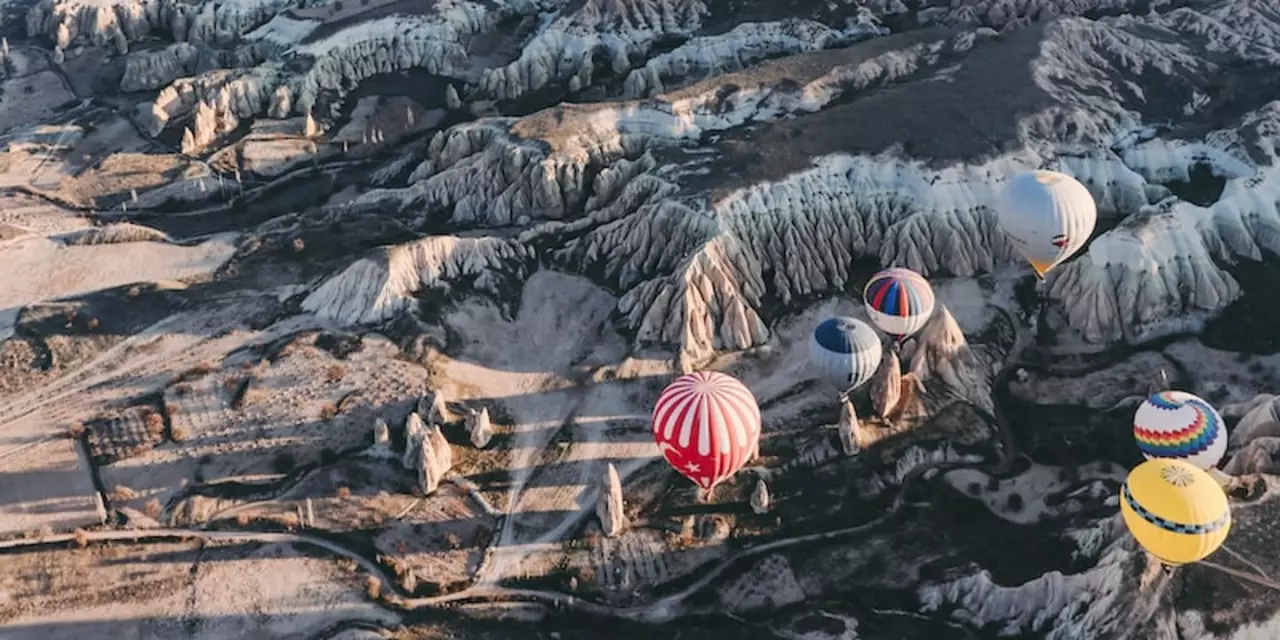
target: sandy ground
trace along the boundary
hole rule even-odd
[[[327,559],[307,557],[289,545],[195,544],[155,544],[144,546],[120,546],[69,551],[53,550],[22,555],[6,561],[0,569],[0,635],[7,640],[79,640],[85,638],[196,638],[200,639],[314,637],[341,621],[360,620],[394,626],[398,618],[368,602],[359,586],[359,576]]]

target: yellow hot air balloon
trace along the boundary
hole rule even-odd
[[[1142,547],[1166,565],[1175,566],[1197,562],[1209,556],[1223,544],[1230,528],[1231,516],[1227,496],[1219,484],[1209,474],[1193,465],[1178,459],[1151,459],[1134,468],[1121,489],[1120,506],[1123,519],[1132,535]]]

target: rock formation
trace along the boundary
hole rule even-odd
[[[421,436],[420,443],[417,449],[416,469],[418,474],[418,486],[424,495],[430,495],[437,490],[441,481],[451,468],[453,463],[451,447],[438,425],[432,424],[426,427]]]
[[[471,442],[476,448],[481,449],[485,448],[491,440],[493,432],[487,407],[483,407],[477,412],[474,408],[468,411],[466,423]]]
[[[945,305],[939,304],[933,316],[918,335],[916,350],[912,356],[911,371],[921,379],[931,376],[935,376],[963,395],[981,395],[985,388],[975,389],[975,382],[985,382],[981,374],[976,381],[972,367],[973,357],[964,334],[958,323]]]
[[[627,523],[624,507],[622,488],[619,475],[614,465],[610,463],[606,469],[601,484],[596,506],[596,513],[601,525],[603,534],[607,537],[613,537],[619,535],[625,530]]]
[[[380,417],[375,419],[372,429],[373,435],[373,441],[369,451],[370,454],[376,456],[385,456],[389,457],[393,455],[390,442],[390,431],[386,421]]]
[[[1172,388],[1166,371],[1162,366],[1155,375],[1148,385],[1147,394],[1152,395]]]
[[[405,424],[405,447],[402,459],[402,465],[407,469],[412,470],[416,468],[418,464],[426,428],[418,413],[414,412],[409,414]]]
[[[879,416],[884,417],[889,416],[897,406],[901,395],[901,381],[902,377],[901,366],[897,353],[891,349],[885,352],[879,367],[870,381],[870,393],[874,409]]]
[[[437,390],[428,390],[418,401],[416,409],[417,413],[422,416],[425,422],[435,424],[446,424],[452,421],[452,414],[449,409],[442,393]]]
[[[855,410],[852,404],[848,399],[843,399],[841,406],[841,412],[838,424],[838,435],[843,453],[850,456],[858,454],[861,450],[861,442],[862,438]]]
[[[758,480],[752,492],[750,499],[750,505],[754,513],[758,515],[762,515],[768,512],[770,508],[770,496],[766,482],[763,478]]]

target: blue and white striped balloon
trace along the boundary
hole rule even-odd
[[[815,328],[810,341],[811,360],[822,377],[842,389],[856,388],[868,382],[879,367],[882,357],[881,339],[874,329],[865,323],[852,317],[833,317],[822,322]]]

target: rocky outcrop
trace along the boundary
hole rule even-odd
[[[482,407],[478,412],[474,409],[470,409],[467,415],[466,424],[470,439],[472,443],[476,448],[481,449],[487,447],[491,440],[493,435],[493,431],[487,407]]]
[[[976,361],[969,347],[963,331],[947,307],[939,304],[933,316],[918,335],[910,369],[921,380],[930,377],[936,377],[964,395],[976,397],[985,394],[986,375],[974,370]]]
[[[620,477],[614,465],[609,463],[603,476],[596,505],[596,514],[600,522],[603,534],[607,537],[613,537],[621,534],[627,526]]]
[[[836,30],[812,20],[794,19],[763,23],[743,23],[720,35],[694,38],[672,50],[649,59],[644,66],[629,73],[624,84],[624,95],[633,98],[649,97],[677,87],[683,81],[697,81],[721,73],[739,71],[754,63],[781,55],[815,51],[845,45],[854,40],[886,34],[888,30],[884,28],[870,11],[863,9],[846,30]]]
[[[373,442],[367,452],[370,455],[377,457],[389,457],[393,456],[390,441],[390,431],[386,421],[379,417],[374,421],[372,429],[373,435]]]
[[[462,238],[454,236],[433,236],[405,245],[380,249],[370,256],[354,263],[341,273],[326,281],[303,301],[302,309],[344,324],[376,323],[389,319],[416,303],[414,293],[426,289],[450,290],[453,282],[469,279],[472,291],[502,296],[511,283],[520,281],[528,274],[531,252],[520,244],[501,238]]]
[[[415,464],[417,472],[418,486],[423,495],[432,495],[438,488],[440,483],[453,466],[452,448],[438,425],[430,424],[420,433]]]
[[[863,448],[863,438],[854,407],[848,399],[844,399],[841,404],[841,412],[837,427],[837,434],[843,453],[848,456],[857,455]]]
[[[425,422],[432,424],[445,424],[453,422],[453,414],[448,408],[443,393],[438,390],[429,390],[419,400],[416,406],[417,413],[424,418]]]
[[[873,408],[880,417],[888,416],[896,408],[901,396],[902,375],[901,364],[897,354],[893,349],[886,350],[879,367],[870,381],[870,392]]]
[[[754,513],[758,515],[762,515],[768,512],[771,506],[771,500],[766,482],[763,478],[758,480],[754,488],[750,497],[749,503]]]
[[[406,421],[404,430],[405,436],[405,447],[402,459],[402,466],[406,469],[413,470],[417,468],[420,461],[422,444],[426,430],[426,426],[417,412],[410,413]]]

